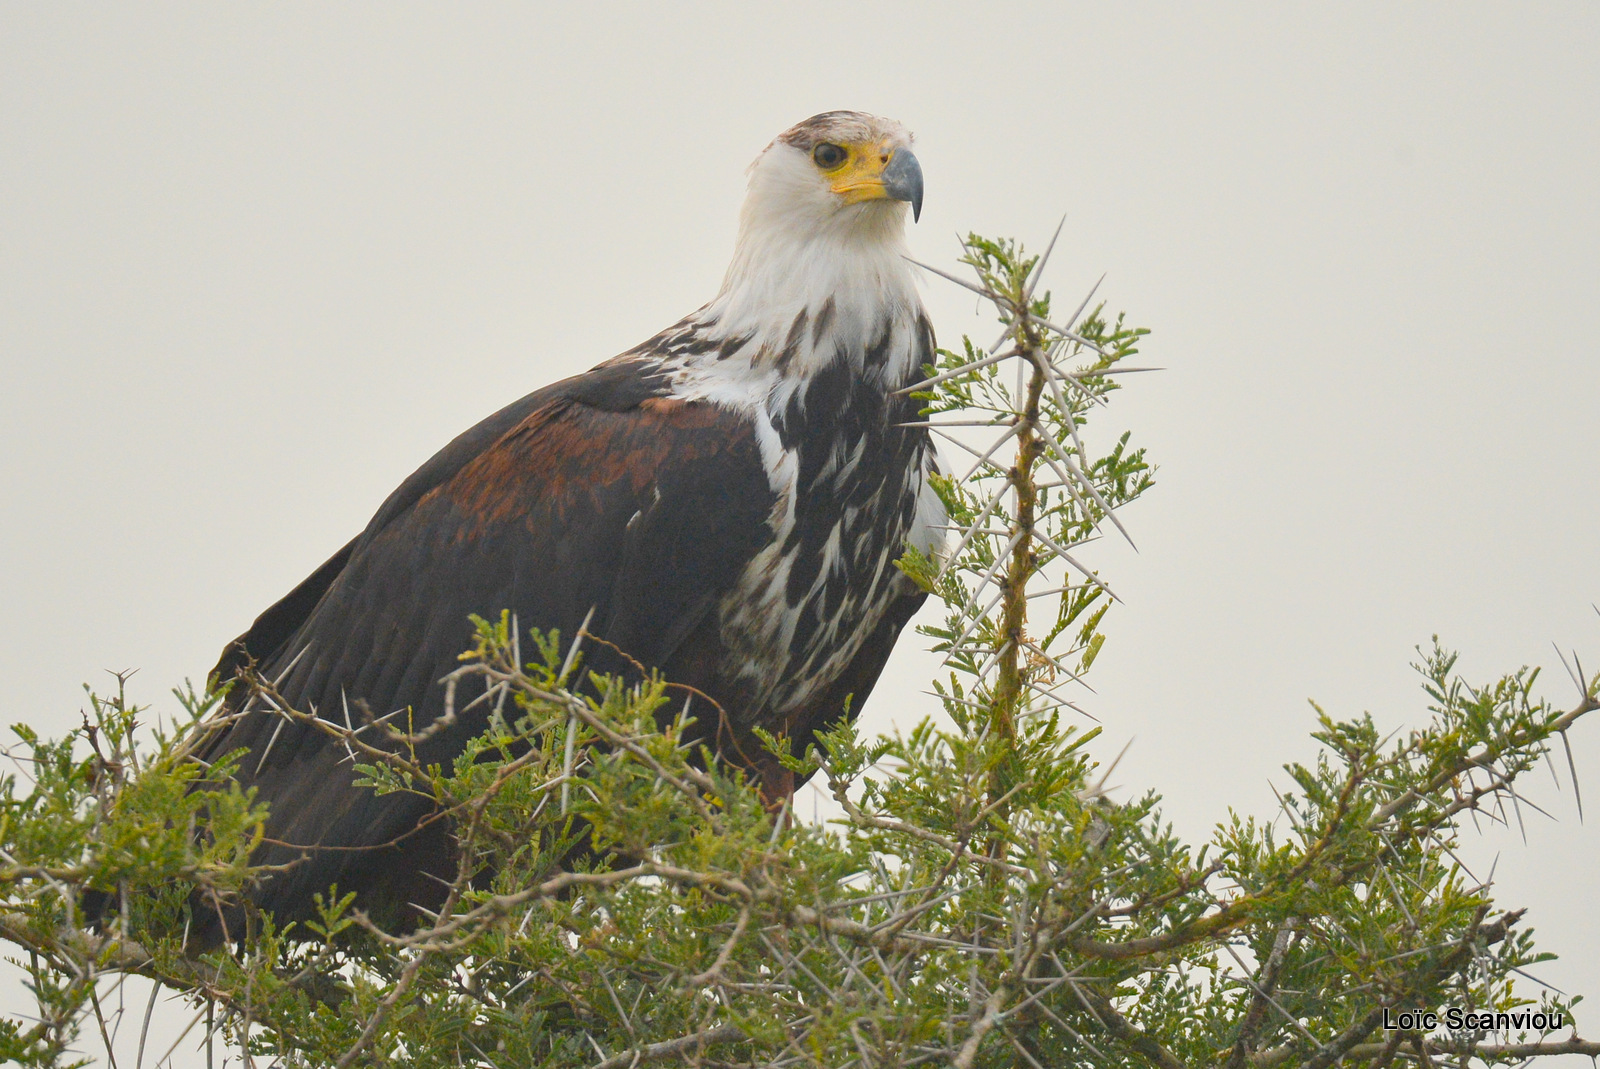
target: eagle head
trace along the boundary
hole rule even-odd
[[[809,117],[777,136],[752,164],[734,254],[717,299],[695,315],[718,341],[715,375],[741,381],[747,371],[777,368],[777,354],[805,349],[806,355],[781,360],[786,375],[800,379],[827,366],[836,351],[853,353],[861,361],[877,341],[891,334],[907,342],[873,374],[900,383],[904,363],[918,369],[922,360],[911,353],[915,325],[923,315],[905,241],[907,216],[920,213],[924,181],[909,131],[898,122],[860,112],[834,110]],[[803,346],[798,323],[812,324]],[[719,347],[731,338],[740,342],[726,351]]]
[[[767,223],[813,233],[838,229],[886,231],[896,235],[903,233],[905,205],[909,204],[914,218],[919,217],[923,193],[922,169],[911,149],[912,135],[897,121],[854,111],[830,111],[809,117],[778,136],[752,164],[743,221],[747,229]]]

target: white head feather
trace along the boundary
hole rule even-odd
[[[911,325],[922,312],[913,274],[906,257],[905,229],[909,203],[880,194],[864,200],[839,190],[838,171],[830,172],[814,156],[819,145],[845,146],[854,157],[872,155],[871,163],[879,173],[902,152],[915,168],[911,135],[899,122],[856,112],[831,112],[809,118],[777,137],[751,165],[736,250],[718,297],[695,318],[714,322],[717,337],[750,336],[749,354],[781,344],[800,312],[816,313],[831,299],[835,334],[868,341],[886,321]]]

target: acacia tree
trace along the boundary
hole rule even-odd
[[[1111,799],[1072,698],[1100,649],[1112,587],[1082,560],[1083,546],[1151,485],[1152,468],[1125,434],[1097,452],[1083,429],[1113,397],[1144,334],[1085,301],[1063,316],[1036,286],[1045,262],[1013,244],[970,237],[962,251],[971,279],[940,273],[994,304],[1004,330],[995,345],[943,352],[918,387],[926,422],[968,459],[936,484],[952,519],[948,550],[937,560],[908,551],[900,567],[942,602],[944,620],[923,629],[946,659],[933,688],[945,715],[886,738],[866,739],[844,720],[817,747],[764,739],[795,773],[822,777],[843,815],[820,826],[768,809],[738,773],[683,744],[685,720],[666,716],[670,680],[630,687],[583,673],[583,641],[481,619],[460,673],[483,677],[497,706],[488,730],[450,767],[419,765],[409,735],[385,724],[335,725],[277,703],[272,680],[249,680],[280,712],[335,736],[373,790],[420,792],[452,816],[461,863],[440,912],[414,931],[385,931],[335,888],[320,900],[318,920],[284,927],[249,909],[237,945],[201,953],[185,947],[192,902],[234,898],[263,872],[249,864],[264,812],[220,764],[195,761],[194,747],[221,715],[218,695],[179,694],[185,714],[161,728],[118,695],[94,699],[82,729],[54,741],[17,726],[16,773],[0,783],[0,936],[12,943],[38,1005],[0,1020],[0,1056],[33,1067],[77,1065],[107,1031],[103,1000],[126,976],[141,975],[188,996],[204,1043],[250,1063],[621,1067],[657,1063],[714,1066],[1327,1066],[1336,1062],[1507,1063],[1554,1052],[1600,1053],[1600,1044],[1578,1040],[1569,1000],[1517,978],[1540,957],[1519,922],[1453,859],[1462,818],[1517,805],[1517,781],[1600,702],[1600,679],[1572,673],[1580,695],[1565,711],[1535,697],[1528,669],[1474,687],[1437,644],[1421,655],[1426,724],[1390,738],[1370,719],[1319,718],[1315,761],[1286,766],[1296,786],[1269,820],[1236,815],[1196,849],[1162,822],[1155,797]],[[1385,1012],[1445,1006],[1510,1015],[1487,1026],[1385,1028]]]

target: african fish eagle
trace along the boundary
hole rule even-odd
[[[430,724],[445,708],[445,677],[471,639],[470,613],[495,618],[508,608],[522,625],[574,635],[588,618],[590,667],[626,672],[625,657],[712,698],[722,713],[698,715],[703,738],[758,779],[770,800],[792,792],[795,782],[752,736],[754,727],[793,739],[797,751],[868,696],[901,630],[925,597],[893,564],[908,544],[932,552],[945,515],[929,484],[936,453],[905,390],[933,358],[933,335],[904,253],[906,207],[919,216],[924,183],[908,131],[897,122],[852,111],[816,114],[776,137],[751,166],[734,257],[716,299],[631,350],[514,402],[450,442],[387,498],[365,529],[225,648],[215,678],[229,680],[250,664],[294,707],[337,722],[359,703],[376,715],[410,707],[415,725]],[[281,920],[306,913],[312,894],[333,884],[373,901],[434,904],[454,867],[451,833],[423,798],[356,787],[346,748],[312,725],[287,720],[239,685],[203,758],[245,749],[235,776],[271,809],[257,864],[299,863],[263,883],[254,897]],[[419,761],[449,763],[487,725],[484,704],[418,745]]]

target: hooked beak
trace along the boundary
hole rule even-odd
[[[895,151],[881,178],[884,192],[890,198],[911,203],[914,221],[919,220],[924,188],[922,171],[918,160],[909,149],[902,148]]]

